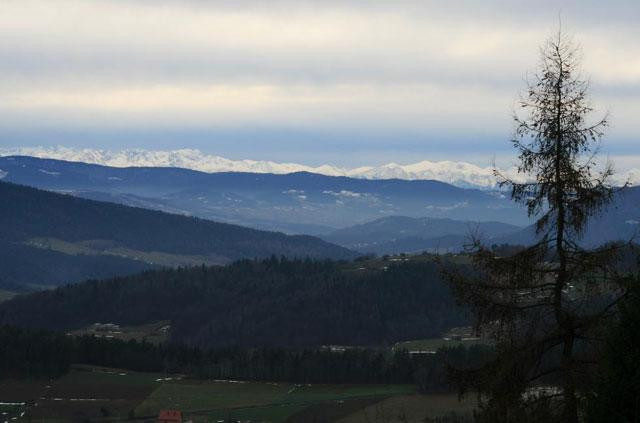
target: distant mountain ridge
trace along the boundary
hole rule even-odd
[[[341,229],[321,236],[325,240],[365,253],[387,254],[412,253],[425,251],[434,252],[460,251],[471,242],[471,236],[476,237],[486,245],[500,244],[521,245],[529,245],[535,242],[537,238],[533,224],[522,227],[495,222],[462,221],[444,218],[415,218],[403,216],[391,216]],[[578,243],[585,248],[594,248],[609,242],[638,242],[640,238],[640,187],[629,187],[615,193],[612,202],[604,207],[596,214],[590,218],[584,232],[578,239]]]
[[[100,200],[188,215],[263,229],[283,231],[289,233],[326,234],[336,229],[363,223],[387,216],[398,215],[417,217],[449,218],[459,220],[500,221],[524,226],[529,222],[523,209],[498,192],[459,188],[442,182],[427,180],[410,181],[398,179],[378,180],[329,176],[305,172],[280,174],[234,172],[208,173],[180,168],[153,167],[143,168],[138,167],[124,168],[21,156],[0,157],[0,168],[6,173],[3,180]]]
[[[415,218],[403,216],[391,216],[378,219],[374,221],[338,230],[321,237],[326,240],[365,253],[388,254],[407,253],[427,251],[434,252],[459,251],[470,242],[472,236],[476,236],[486,242],[499,237],[517,233],[523,229],[521,227],[498,222],[459,221],[445,218]]]
[[[81,197],[208,219],[266,230],[311,234],[358,251],[382,254],[406,252],[460,250],[469,240],[469,232],[478,228],[485,236],[485,240],[492,243],[526,244],[534,240],[525,211],[502,192],[465,189],[436,181],[376,180],[329,176],[303,172],[288,174],[275,174],[234,172],[208,173],[179,168],[122,168],[20,156],[0,157],[0,167],[4,172],[4,181],[28,185]],[[640,187],[630,187],[615,197],[614,203],[600,215],[594,218],[584,238],[586,244],[591,246],[610,240],[629,239],[639,227],[640,217],[638,211]],[[491,221],[510,231],[514,225],[524,228],[511,232],[495,232]],[[387,223],[388,233],[376,233],[375,221]],[[439,220],[441,225],[424,226],[427,220]],[[353,227],[365,230],[362,234],[351,233]],[[379,240],[366,235],[370,229]]]
[[[166,151],[132,150],[113,151],[89,149],[74,149],[59,146],[52,148],[35,147],[29,148],[0,149],[0,156],[27,156],[96,164],[114,167],[176,167],[211,173],[216,172],[239,172],[285,174],[300,172],[307,172],[331,176],[344,176],[356,178],[378,179],[435,180],[466,188],[493,188],[497,184],[491,167],[482,167],[463,162],[443,161],[436,162],[425,160],[418,163],[404,165],[393,163],[377,166],[366,166],[354,168],[346,168],[329,165],[311,166],[293,163],[281,163],[270,161],[242,160],[231,160],[218,156],[206,154],[194,149],[185,149]],[[515,176],[513,168],[504,171]]]
[[[276,256],[346,259],[355,257],[356,253],[311,236],[293,236],[145,209],[89,200],[0,181],[0,249],[3,259],[0,263],[0,285],[10,286],[30,284],[44,285],[71,282],[90,277],[106,277],[149,268],[207,264],[225,264],[237,259]],[[66,274],[73,276],[73,280],[63,279]]]
[[[73,161],[116,167],[175,167],[208,172],[240,172],[285,174],[299,172],[308,172],[331,176],[344,176],[356,178],[377,179],[434,180],[466,188],[492,189],[496,187],[496,179],[491,166],[483,167],[461,161],[433,161],[425,160],[410,164],[389,163],[378,166],[364,166],[353,168],[347,168],[330,165],[310,166],[302,164],[252,160],[232,160],[222,157],[204,153],[196,149],[184,149],[164,151],[156,151],[139,149],[114,151],[91,149],[81,149],[58,146],[49,148],[41,147],[29,147],[0,149],[0,156],[11,156],[15,155]],[[622,185],[628,181],[634,184],[640,183],[640,169],[633,169],[615,176],[617,185]],[[521,179],[515,167],[506,169],[501,169],[502,173],[516,180]]]

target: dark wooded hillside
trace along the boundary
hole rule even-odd
[[[408,262],[392,265],[385,270],[361,270],[358,263],[344,263],[328,261],[273,259],[258,261],[243,260],[225,267],[201,267],[149,271],[137,275],[61,287],[55,290],[17,297],[0,305],[0,323],[56,330],[70,330],[84,327],[95,322],[112,322],[124,325],[133,325],[164,320],[171,320],[171,341],[209,347],[236,346],[283,346],[292,347],[334,344],[343,345],[388,345],[398,341],[439,336],[448,328],[466,323],[463,311],[456,308],[447,287],[441,280],[439,266],[432,261]]]

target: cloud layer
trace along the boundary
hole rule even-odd
[[[48,143],[52,133],[63,131],[71,136],[70,144],[109,148],[108,131],[147,133],[170,131],[185,133],[182,147],[206,147],[190,144],[189,133],[193,131],[209,134],[211,152],[219,148],[218,140],[229,133],[247,133],[241,140],[263,133],[265,140],[292,137],[298,134],[353,134],[379,139],[371,144],[402,150],[422,141],[425,154],[448,146],[441,140],[455,138],[486,143],[488,139],[506,140],[511,129],[509,113],[528,71],[536,68],[538,47],[555,29],[561,11],[567,28],[584,47],[584,66],[592,82],[595,105],[612,111],[611,151],[638,155],[634,142],[640,108],[640,30],[634,18],[640,15],[638,2],[553,1],[531,2],[498,1],[478,2],[401,1],[387,2],[343,1],[97,1],[65,0],[55,1],[10,0],[2,2],[0,17],[0,103],[0,143],[6,147],[20,143],[20,134],[28,131],[38,144]],[[286,147],[265,141],[254,145],[276,154]],[[345,143],[344,152],[367,148],[365,143]],[[312,148],[315,141],[299,139],[301,150]],[[470,145],[472,151],[486,151],[487,147]],[[153,148],[153,135],[145,140]]]

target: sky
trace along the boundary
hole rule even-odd
[[[597,115],[609,111],[611,124],[602,144],[602,154],[615,160],[619,168],[640,167],[640,144],[637,136],[640,101],[640,1],[474,1],[395,1],[273,0],[268,1],[70,0],[0,0],[0,148],[61,145],[69,147],[117,150],[128,148],[159,150],[193,148],[230,158],[296,162],[312,165],[360,166],[435,160],[465,161],[485,166],[495,159],[500,165],[513,159],[509,140],[513,130],[511,114],[528,77],[536,71],[540,46],[561,27],[583,47],[583,69],[591,84],[592,101]]]

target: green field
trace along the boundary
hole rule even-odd
[[[440,348],[465,347],[469,347],[475,345],[492,345],[492,340],[486,336],[482,337],[478,337],[472,327],[467,326],[465,327],[455,327],[451,328],[445,333],[441,337],[406,341],[396,343],[393,347],[393,350],[406,350],[410,352],[425,352],[436,353]]]
[[[141,261],[150,264],[170,267],[206,265],[217,265],[226,264],[230,261],[226,258],[214,255],[187,255],[173,254],[155,251],[142,251],[116,245],[112,242],[107,240],[90,240],[74,242],[66,241],[54,238],[33,238],[26,241],[25,244],[33,247],[50,250],[70,255],[103,255],[114,256]]]
[[[348,416],[336,421],[343,423],[385,422],[390,423],[399,422],[422,422],[427,418],[433,419],[454,413],[460,417],[471,418],[473,410],[476,404],[475,398],[471,395],[466,396],[460,401],[456,394],[431,394],[429,395],[400,395],[391,397],[358,410]]]
[[[451,411],[466,412],[472,407],[469,403],[458,403],[455,395],[418,395],[412,385],[304,385],[284,383],[237,382],[229,381],[207,381],[183,378],[178,375],[166,375],[87,366],[74,366],[71,372],[54,381],[0,381],[0,403],[25,403],[25,405],[8,405],[0,411],[9,413],[3,417],[16,417],[15,421],[71,422],[76,421],[120,421],[153,419],[161,409],[181,409],[186,418],[196,422],[208,422],[228,419],[255,422],[281,422],[300,423],[310,421],[335,421],[354,422],[396,421],[394,416],[416,416],[419,422],[427,416],[441,415]],[[375,416],[386,419],[377,421]]]
[[[285,383],[234,382],[220,382],[185,380],[164,382],[141,404],[136,409],[136,415],[146,416],[156,414],[161,408],[171,408],[190,411],[194,421],[205,421],[228,418],[242,420],[282,422],[311,406],[335,407],[353,400],[382,400],[391,396],[415,393],[415,387],[404,385],[300,385]]]

